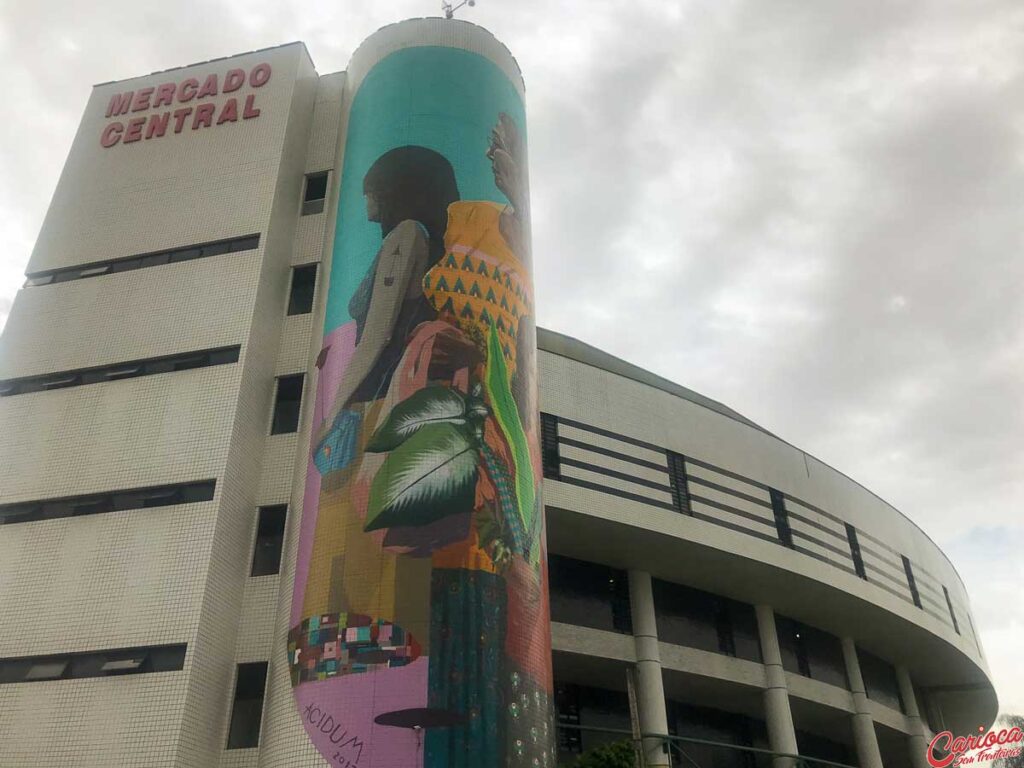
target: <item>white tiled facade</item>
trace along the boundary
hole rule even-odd
[[[256,249],[22,289],[0,340],[0,381],[239,345],[239,362],[0,398],[0,505],[216,479],[212,501],[0,525],[0,659],[186,643],[182,671],[0,685],[0,767],[307,767],[326,765],[307,738],[292,699],[284,651],[311,410],[304,401],[298,433],[269,434],[276,377],[303,373],[312,392],[330,250],[347,92],[365,71],[318,76],[304,46],[297,43],[95,87],[29,264],[28,274],[258,234]],[[605,451],[563,445],[561,459],[591,464],[545,482],[551,551],[687,584],[780,611],[856,641],[905,670],[919,687],[973,686],[970,697],[927,704],[953,723],[991,721],[996,703],[963,587],[948,560],[913,523],[856,483],[743,419],[564,337],[542,331],[538,363],[543,411],[562,420],[561,435]],[[235,95],[255,94],[258,117],[105,148],[99,141],[112,95],[265,64],[273,67],[270,82]],[[885,577],[865,582],[830,561],[835,549],[807,547],[817,558],[750,536],[748,531],[774,531],[768,488],[783,492],[811,523],[793,522],[794,532],[844,534],[844,520],[910,558],[930,602],[919,610],[895,587],[903,571],[891,551],[868,563]],[[659,662],[667,677],[706,691],[739,690],[760,697],[771,678],[763,665],[662,642]],[[552,634],[556,657],[578,670],[638,662],[632,637],[555,622]],[[270,662],[259,749],[226,749],[237,663]],[[662,486],[666,450],[685,456],[706,500],[692,506],[710,517],[726,502],[747,515],[730,528],[670,510],[674,495]],[[249,576],[259,506],[290,505],[280,575]],[[788,693],[799,719],[809,707],[852,718],[858,707],[852,692],[790,674]],[[321,266],[313,313],[286,316],[291,267],[316,263]],[[920,721],[872,702],[874,727],[884,736],[922,737]],[[382,47],[415,45],[421,32],[442,40],[449,30],[441,20],[419,20],[393,30]],[[305,175],[330,170],[324,214],[300,215]],[[955,632],[942,604],[943,585],[960,620]],[[619,494],[584,487],[589,481]]]

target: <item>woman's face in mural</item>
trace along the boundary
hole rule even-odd
[[[368,221],[373,222],[380,222],[381,218],[380,211],[380,203],[375,193],[369,190],[364,193],[366,206],[367,216]]]

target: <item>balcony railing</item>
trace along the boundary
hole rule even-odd
[[[689,737],[647,733],[636,736],[631,731],[560,723],[557,728],[564,731],[585,732],[610,736],[609,741],[627,741],[633,743],[636,768],[648,768],[649,764],[645,759],[642,742],[649,740],[660,741],[670,757],[673,768],[713,768],[712,764],[695,755],[695,747],[703,748],[704,753],[711,748],[717,755],[733,755],[747,758],[737,764],[749,768],[857,768],[847,764],[805,756]],[[572,762],[562,763],[562,768],[572,768]]]

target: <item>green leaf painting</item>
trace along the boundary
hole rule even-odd
[[[375,432],[366,446],[366,450],[372,452],[385,452],[393,450],[422,428],[434,424],[446,423],[461,425],[466,423],[466,397],[457,390],[440,386],[430,386],[416,392],[394,407],[384,422]]]
[[[526,437],[510,387],[506,362],[495,329],[491,325],[488,340],[488,357],[484,385],[496,420],[511,450],[515,471],[515,481],[518,511],[525,530],[531,530],[536,489],[529,449]]]
[[[396,526],[421,526],[452,514],[470,511],[473,507],[478,468],[478,450],[475,440],[468,430],[451,423],[432,423],[420,427],[406,440],[390,453],[375,476],[371,486],[365,530],[370,531]]]

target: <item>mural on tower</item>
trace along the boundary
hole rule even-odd
[[[354,98],[349,117],[302,519],[288,645],[292,683],[303,724],[316,747],[332,766],[368,768],[478,768],[554,766],[549,616],[537,414],[534,317],[523,106],[517,90],[491,60],[461,49],[417,46],[390,54],[369,71]]]

